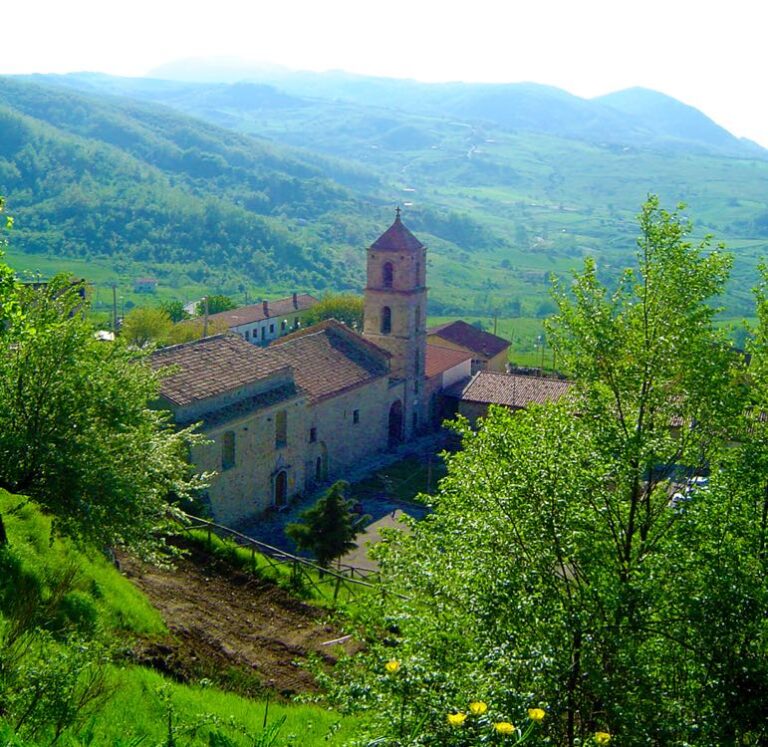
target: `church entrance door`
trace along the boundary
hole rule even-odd
[[[401,400],[397,400],[390,406],[389,417],[389,445],[391,449],[402,441],[403,427],[403,410]]]
[[[276,475],[274,483],[274,505],[279,508],[285,506],[287,503],[287,474],[285,470],[282,470]]]

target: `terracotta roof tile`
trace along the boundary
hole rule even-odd
[[[563,380],[484,371],[480,371],[469,381],[460,382],[446,390],[445,395],[456,397],[462,401],[503,405],[513,408],[522,408],[533,403],[539,404],[557,400],[571,388],[571,383]]]
[[[425,374],[428,378],[438,375],[472,358],[471,353],[438,346],[431,344],[426,344],[426,351]]]
[[[179,370],[164,378],[161,383],[161,395],[173,403],[180,406],[207,399],[241,387],[282,370],[287,370],[286,364],[267,355],[265,350],[252,345],[236,335],[228,333],[158,350],[150,356],[149,363],[155,369],[178,365]]]
[[[274,301],[267,301],[267,309],[265,314],[263,302],[209,315],[210,320],[223,323],[230,328],[292,313],[309,309],[317,303],[318,299],[308,294],[296,294],[296,305],[294,305],[292,296]]]
[[[463,347],[490,359],[510,346],[510,342],[502,338],[479,329],[461,320],[459,320],[432,328],[427,331],[428,336],[434,336]],[[440,345],[436,340],[430,340],[430,344]]]
[[[293,368],[296,382],[309,397],[310,402],[316,402],[389,374],[388,353],[335,320],[329,320],[275,341],[266,351],[274,360]]]
[[[371,245],[371,249],[382,251],[404,252],[415,251],[424,247],[424,246],[410,231],[401,221],[398,209],[394,223]]]

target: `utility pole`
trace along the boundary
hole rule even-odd
[[[208,328],[209,306],[209,300],[207,294],[204,299],[204,317],[203,334],[203,338],[208,337]]]
[[[113,332],[116,336],[118,331],[117,326],[117,296],[116,292],[117,284],[113,282],[111,286],[112,288],[112,320]]]

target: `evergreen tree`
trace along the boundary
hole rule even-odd
[[[344,498],[344,492],[348,484],[343,481],[336,481],[314,506],[301,513],[302,522],[287,524],[285,532],[297,545],[300,549],[312,551],[321,566],[327,567],[332,560],[341,556],[355,547],[354,539],[363,528],[369,516],[356,516],[352,509],[352,501]]]

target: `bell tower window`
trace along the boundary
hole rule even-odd
[[[382,334],[387,334],[391,333],[392,324],[391,319],[391,311],[390,307],[386,306],[382,308],[381,317],[380,330]]]
[[[382,268],[383,287],[388,288],[393,288],[393,264],[390,262],[385,262]]]

